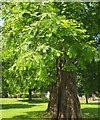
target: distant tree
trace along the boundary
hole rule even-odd
[[[95,61],[91,63],[89,63],[86,65],[86,69],[85,69],[80,72],[82,73],[78,75],[77,81],[78,91],[79,95],[85,95],[86,97],[86,103],[88,103],[88,99],[91,95],[92,97],[92,94],[96,93],[96,92],[100,94],[100,89],[99,91],[100,84],[99,80],[100,76],[99,68],[100,64],[100,59],[99,61]]]

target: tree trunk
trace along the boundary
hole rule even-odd
[[[54,92],[54,91],[53,87],[54,89],[53,85],[55,84],[52,84],[52,86],[49,92],[50,92],[50,94],[48,104],[47,111],[51,112],[51,110],[53,103],[53,98],[54,94],[53,96]]]
[[[77,120],[79,119],[80,120],[82,119],[82,115],[80,107],[80,103],[78,98],[76,88],[75,77],[74,72],[66,72],[62,70],[62,60],[60,56],[58,59],[57,57],[57,64],[56,62],[57,68],[57,74],[58,78],[57,83],[53,85],[51,90],[50,93],[51,93],[50,97],[49,106],[49,110],[51,111],[52,115],[52,120],[74,120],[72,119]]]
[[[71,120],[75,119],[78,120],[78,118],[81,119],[82,117],[81,111],[80,108],[80,104],[79,100],[77,96],[77,93],[75,83],[74,76],[73,72],[66,72],[62,70],[59,70],[60,80],[56,85],[55,89],[54,87],[55,90],[53,94],[51,94],[52,100],[53,98],[51,105],[52,120],[61,120],[63,117],[63,120]]]
[[[88,95],[86,93],[85,97],[86,99],[86,104],[88,104]]]
[[[29,100],[32,100],[32,91],[33,90],[29,89]]]
[[[56,86],[54,85],[56,84],[52,84],[52,88],[50,90],[50,94],[48,104],[47,111],[51,112],[53,108],[54,104],[54,100],[55,94],[54,96]],[[55,87],[54,88],[54,86],[55,86]]]
[[[49,113],[50,111],[52,115],[53,114],[55,117],[56,119],[57,113],[57,108],[58,98],[57,94],[58,96],[57,91],[58,93],[57,88],[57,83],[53,83],[50,91],[50,95],[48,105],[47,111],[48,109]]]

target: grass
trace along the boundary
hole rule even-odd
[[[2,113],[2,118],[14,118],[12,119],[19,118],[23,119],[28,118],[26,119],[31,118],[50,118],[50,114],[45,111],[47,107],[47,103],[48,105],[47,101],[44,101],[40,99],[36,100],[38,99],[33,99],[32,101],[28,101],[28,99],[24,99],[23,101],[23,99],[9,98],[3,98],[2,101],[2,109],[0,110]],[[85,101],[81,101],[81,106],[84,119],[85,118],[99,118],[100,116],[100,103],[92,102],[88,103],[90,104],[85,104]]]
[[[44,118],[49,116],[46,115],[48,115],[45,111],[47,107],[47,102],[43,101],[40,99],[37,100],[35,99],[31,101],[26,100],[28,99],[22,100],[24,99],[20,99],[12,98],[14,99],[4,98],[6,99],[2,99],[2,118],[37,118],[37,117],[39,118],[44,117]]]
[[[93,102],[95,101],[91,101],[87,104],[86,105],[85,101],[81,101],[81,105],[82,113],[84,118],[100,118],[100,102],[95,102],[97,101]]]

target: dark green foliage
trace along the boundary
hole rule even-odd
[[[99,82],[100,74],[99,68],[100,66],[100,61],[94,61],[91,63],[87,63],[86,65],[86,69],[80,71],[80,73],[77,78],[77,81],[78,91],[80,95],[88,95],[89,98],[94,92],[98,97],[100,93],[100,88],[99,90],[100,86],[100,80]]]

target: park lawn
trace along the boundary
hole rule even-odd
[[[89,101],[88,105],[87,103],[86,105],[85,100],[81,101],[79,102],[81,102],[81,106],[82,112],[84,118],[100,118],[100,100],[99,102],[95,101]]]
[[[0,110],[2,113],[2,118],[50,118],[50,114],[45,111],[47,107],[47,103],[48,105],[47,101],[45,101],[40,99],[36,100],[38,99],[33,99],[32,101],[28,101],[28,99],[24,99],[8,98],[3,98],[2,101],[2,110]],[[87,105],[86,103],[85,105],[85,101],[81,101],[81,105],[82,111],[84,118],[99,118],[100,116],[100,102],[99,104],[96,102],[91,102]]]
[[[35,99],[31,101],[28,101],[28,99],[21,99],[11,98],[13,99],[7,98],[3,98],[2,101],[2,118],[42,118],[40,117],[46,118],[50,115],[46,113],[48,112],[45,112],[48,103],[40,99],[38,100]]]

